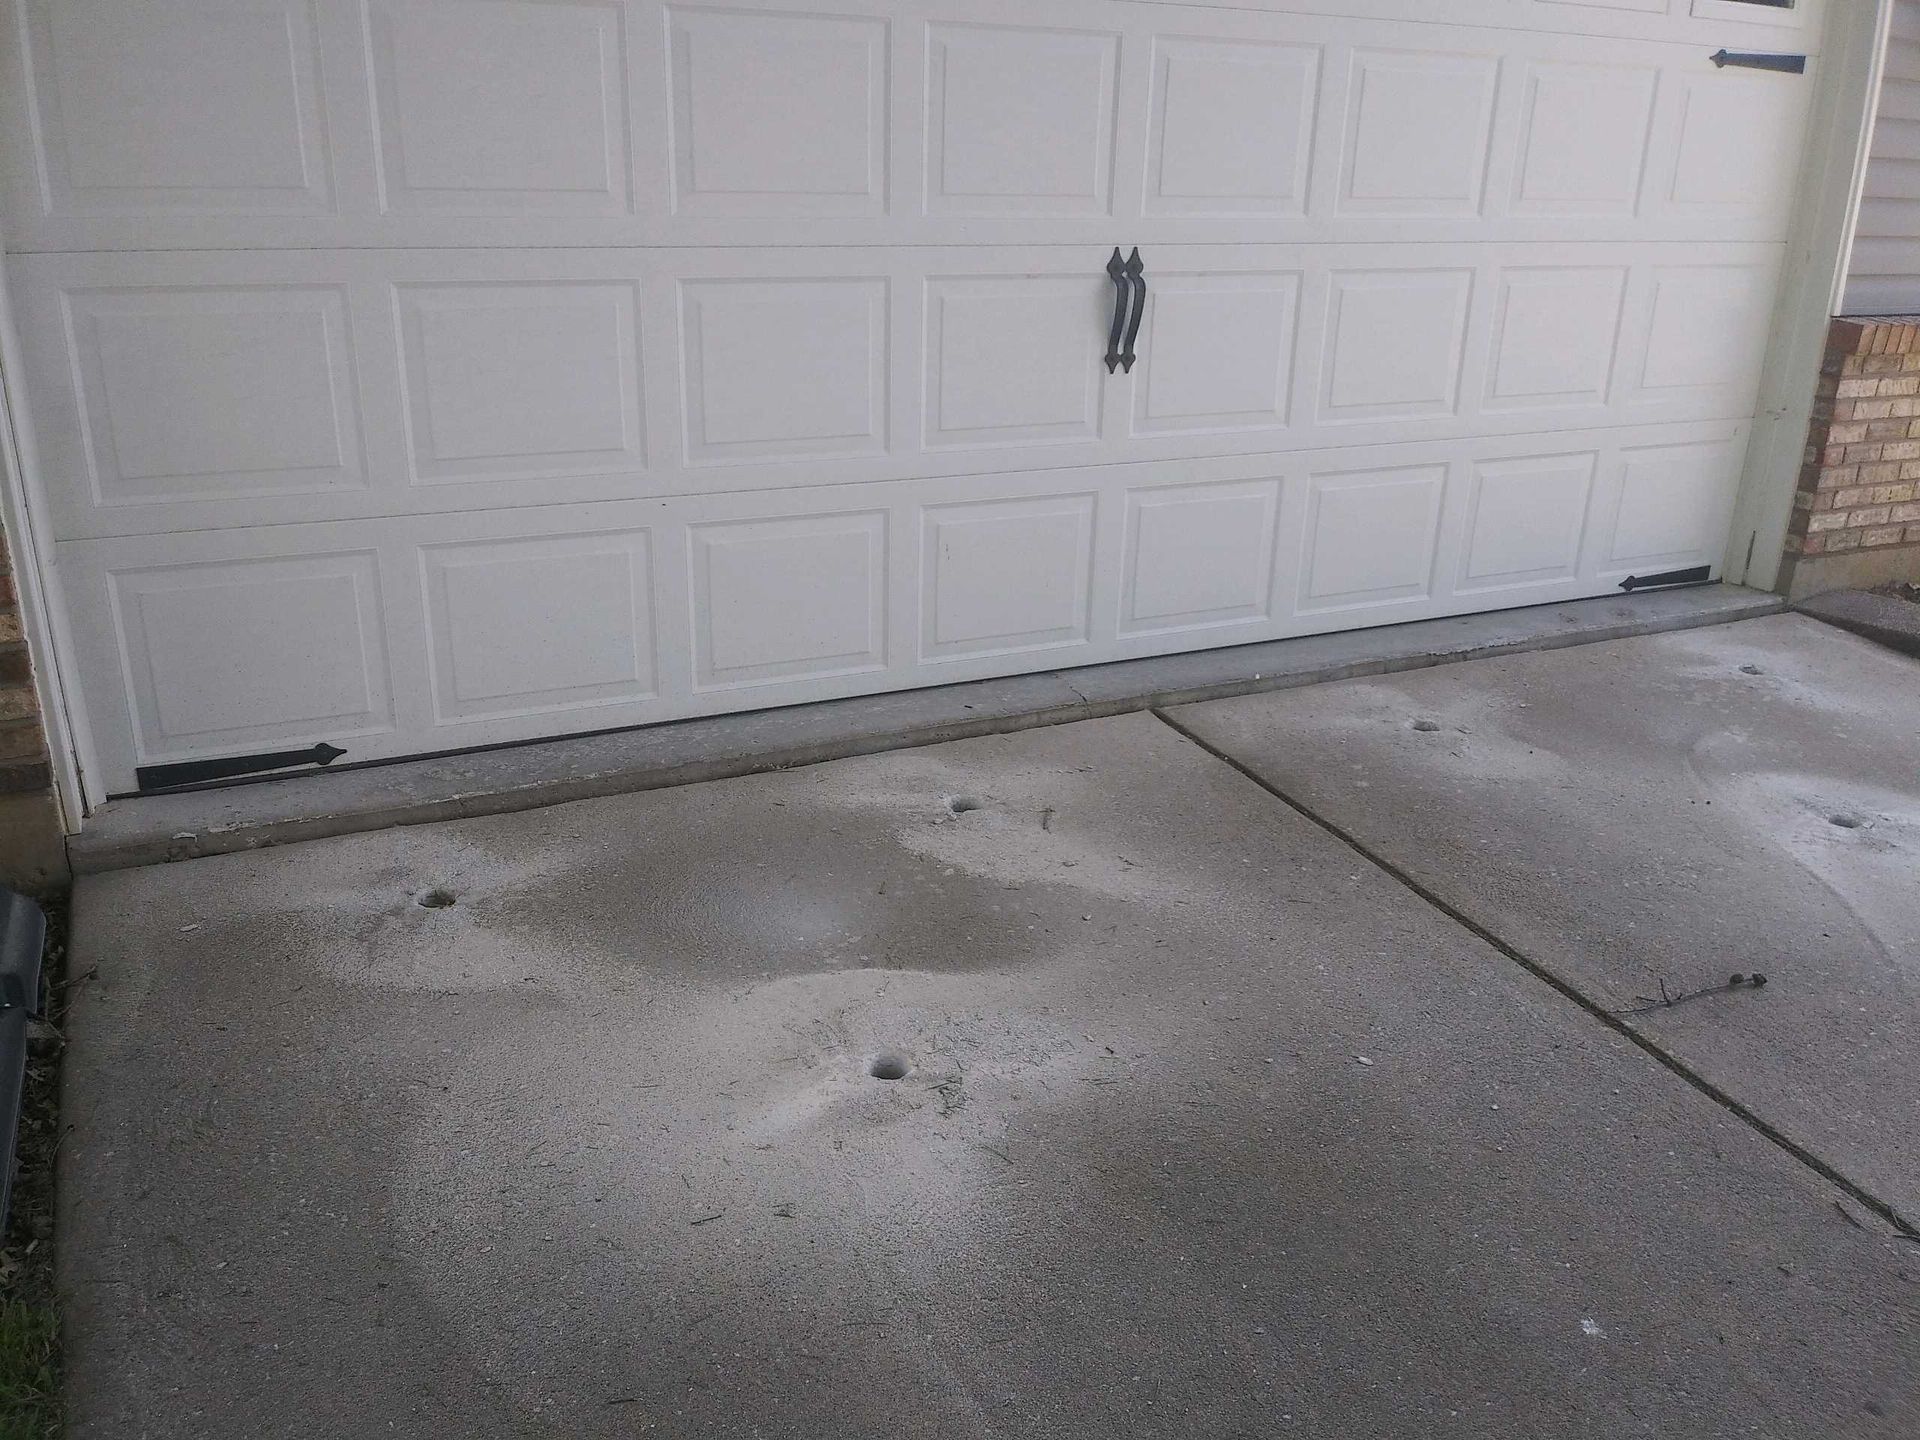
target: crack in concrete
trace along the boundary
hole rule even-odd
[[[1795,1141],[1754,1110],[1540,962],[1531,958],[1339,825],[1300,802],[1235,757],[1206,740],[1155,705],[1147,711],[1194,746],[1224,764],[1353,851],[1424,901],[1547,985],[1610,1030],[1622,1036],[1783,1151],[1886,1221],[1907,1240],[1920,1240],[1920,1226],[1810,1149]]]

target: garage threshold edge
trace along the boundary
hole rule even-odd
[[[93,873],[393,827],[516,811],[600,796],[674,786],[882,751],[1462,661],[1725,623],[1781,612],[1787,605],[1774,595],[1725,584],[1551,604],[711,717],[210,790],[111,801],[68,842],[74,872]]]

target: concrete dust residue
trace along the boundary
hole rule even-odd
[[[1873,941],[1891,967],[1910,982],[1920,981],[1920,793],[1878,787],[1819,774],[1760,771],[1719,777],[1717,790],[1749,822],[1754,835],[1779,848],[1829,889]]]

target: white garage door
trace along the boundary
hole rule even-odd
[[[1711,63],[1719,48],[1803,52],[1817,33],[1814,0],[1272,0],[1242,5],[1052,0],[12,0],[4,111],[8,276],[26,349],[42,491],[96,796],[178,774],[142,768],[333,746],[354,761],[1608,592],[1628,575],[1718,563],[1751,413],[1813,75]]]

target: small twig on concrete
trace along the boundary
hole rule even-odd
[[[1041,828],[1045,831],[1050,831],[1052,818],[1056,812],[1054,807],[1048,806],[1043,809],[1041,817]]]
[[[1759,989],[1769,982],[1764,974],[1735,973],[1726,982],[1675,995],[1669,993],[1663,979],[1659,983],[1660,997],[1635,996],[1641,1004],[1613,1011],[1618,1015],[1634,1015],[1669,1008],[1704,997],[1728,993],[1744,989]]]
[[[725,1212],[718,1212],[690,1220],[690,1225],[695,1226],[703,1225],[717,1220],[723,1217]]]

